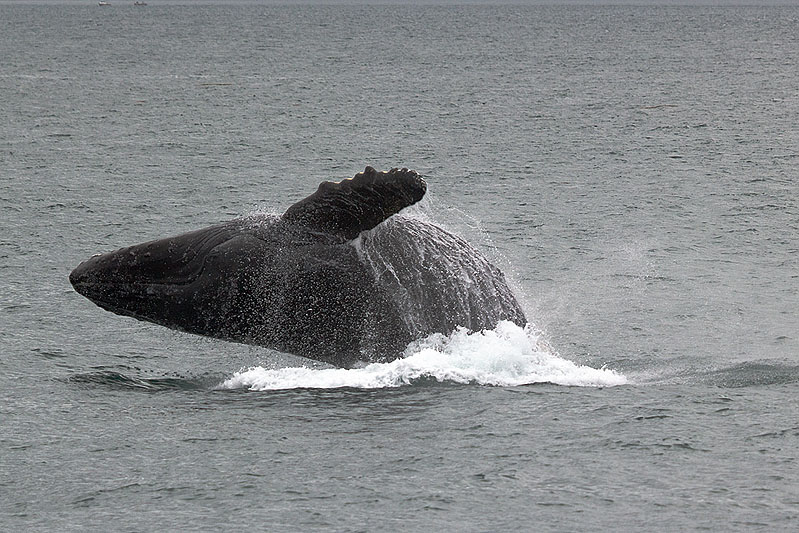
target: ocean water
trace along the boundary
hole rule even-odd
[[[372,6],[150,3],[0,5],[0,531],[260,530],[275,531],[588,531],[795,531],[799,516],[799,6]],[[428,196],[408,214],[430,220],[471,241],[507,273],[531,323],[525,330],[506,322],[489,331],[434,335],[409,346],[404,359],[345,371],[265,349],[187,335],[105,312],[73,291],[66,276],[89,255],[257,212],[280,212],[327,180],[348,178],[366,166],[415,168],[428,181]]]

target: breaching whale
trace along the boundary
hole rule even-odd
[[[316,192],[288,208],[282,216],[264,215],[245,217],[181,235],[131,246],[89,258],[72,271],[69,278],[76,291],[108,311],[191,333],[263,346],[348,368],[361,362],[389,361],[401,356],[408,343],[432,333],[449,333],[460,326],[476,331],[494,327],[502,319],[523,325],[527,322],[501,271],[464,240],[432,224],[396,213],[422,199],[428,185],[417,172],[402,168],[380,173],[368,166],[365,171],[340,182],[322,182]]]

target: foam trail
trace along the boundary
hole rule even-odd
[[[374,363],[358,369],[314,369],[302,367],[274,369],[255,367],[241,370],[219,385],[220,389],[247,389],[256,391],[301,388],[332,388],[347,387],[371,389],[410,385],[421,379],[434,379],[440,382],[465,383],[498,386],[515,386],[536,383],[551,383],[569,386],[587,386],[600,387],[627,384],[627,378],[610,369],[595,369],[568,361],[549,351],[536,333],[505,320],[492,330],[471,333],[461,328],[450,335],[434,334],[409,346],[403,358],[387,363]]]

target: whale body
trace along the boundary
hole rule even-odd
[[[323,182],[315,193],[290,207],[282,216],[262,215],[241,218],[184,234],[136,245],[92,257],[73,270],[69,278],[75,290],[105,310],[183,331],[236,342],[259,345],[349,368],[361,362],[384,362],[399,358],[410,342],[433,333],[449,333],[460,326],[476,331],[495,327],[499,321],[509,320],[523,326],[527,320],[500,270],[464,240],[430,223],[398,215],[402,209],[419,201],[426,192],[426,183],[418,173],[402,168],[380,173],[368,166],[365,171],[340,182]]]

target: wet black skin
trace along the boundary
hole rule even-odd
[[[98,255],[80,264],[69,276],[75,290],[108,311],[192,333],[268,347],[349,368],[360,361],[383,361],[395,359],[420,332],[408,329],[390,286],[376,282],[375,275],[361,260],[351,240],[422,198],[427,186],[417,173],[405,169],[379,173],[368,167],[366,171],[339,183],[323,183],[317,192],[289,208],[283,216],[262,216],[239,219],[174,237],[149,242]],[[508,316],[521,324],[524,317],[514,300]],[[487,328],[493,324],[471,324]]]

